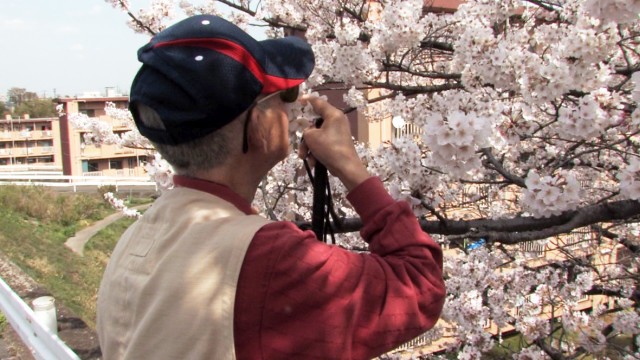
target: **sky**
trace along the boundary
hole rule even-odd
[[[8,89],[13,87],[24,88],[43,97],[82,95],[87,92],[97,92],[104,93],[107,87],[113,87],[121,93],[128,94],[131,82],[140,65],[136,56],[136,50],[150,40],[148,35],[137,34],[127,26],[128,14],[114,8],[103,0],[0,0],[0,97],[6,95]]]

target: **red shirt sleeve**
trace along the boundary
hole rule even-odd
[[[363,220],[364,226],[360,233],[370,245],[371,254],[358,254],[317,241],[311,231],[302,231],[290,222],[276,222],[267,225],[257,232],[247,252],[239,278],[234,314],[234,331],[237,359],[371,359],[421,334],[435,325],[444,304],[445,290],[442,274],[442,253],[440,247],[421,228],[407,203],[394,201],[385,190],[378,178],[370,178],[351,192],[348,197]]]

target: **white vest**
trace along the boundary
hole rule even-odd
[[[164,193],[143,216],[123,234],[112,254],[100,287],[97,312],[97,330],[104,359],[217,359],[235,359],[233,328],[235,296],[238,278],[246,251],[256,232],[269,221],[257,215],[246,215],[231,204],[211,194],[187,188],[177,188]]]

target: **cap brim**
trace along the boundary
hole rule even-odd
[[[264,51],[265,57],[265,61],[262,65],[267,76],[263,85],[262,93],[270,93],[294,87],[305,81],[312,73],[315,63],[313,52],[308,44],[303,39],[293,36],[288,37],[264,40],[259,42]]]

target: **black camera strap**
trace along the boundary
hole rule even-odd
[[[331,240],[335,245],[335,239],[334,230],[331,224],[331,216],[336,217],[333,208],[331,191],[328,179],[328,173],[326,167],[320,163],[316,163],[313,174],[306,158],[304,162],[307,173],[313,186],[313,196],[311,229],[320,241],[328,242],[327,234],[331,235]]]
[[[331,243],[335,244],[335,236],[334,229],[331,223],[331,216],[334,220],[334,224],[338,224],[338,218],[333,208],[333,204],[327,168],[321,163],[316,161],[313,174],[309,165],[306,159],[304,161],[305,168],[313,187],[312,221],[311,228],[318,240],[328,243],[327,235],[331,235]],[[320,128],[323,122],[322,118],[315,120],[315,127]]]

